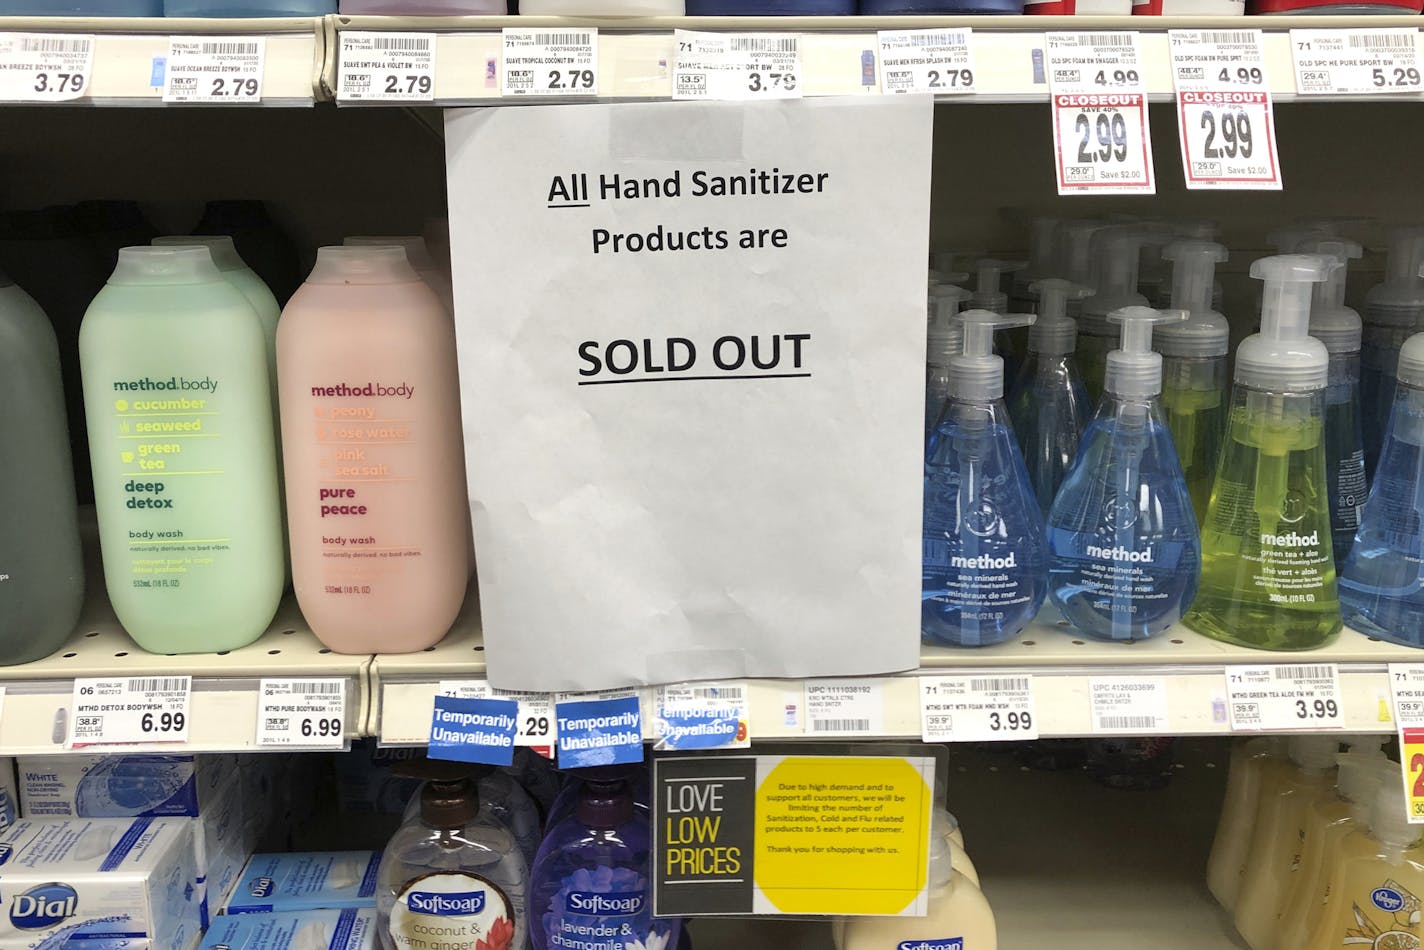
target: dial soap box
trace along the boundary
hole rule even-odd
[[[242,914],[313,910],[375,907],[377,876],[381,853],[376,851],[349,851],[266,854],[257,854],[251,858],[223,908],[224,914]]]
[[[227,915],[216,917],[204,937],[200,950],[371,950],[375,947],[376,913],[373,909],[348,908],[341,910],[322,910],[284,913]]]

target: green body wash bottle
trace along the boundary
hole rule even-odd
[[[1307,335],[1312,284],[1324,280],[1328,265],[1323,257],[1289,254],[1255,261],[1250,274],[1264,282],[1261,332],[1245,339],[1238,350],[1228,427],[1202,533],[1203,562],[1199,592],[1185,623],[1210,638],[1267,650],[1303,650],[1322,646],[1333,638],[1342,626],[1333,564],[1324,439],[1324,392],[1328,377],[1328,354],[1322,342]]]
[[[106,586],[119,621],[142,648],[155,653],[215,652],[245,646],[266,631],[281,596],[284,574],[273,428],[264,334],[258,316],[243,295],[225,280],[205,247],[132,247],[121,250],[117,268],[86,313],[80,332],[80,358]]]

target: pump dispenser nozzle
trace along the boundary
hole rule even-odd
[[[1190,240],[1215,241],[1219,233],[1219,227],[1216,222],[1208,219],[1183,219],[1173,223],[1173,231],[1179,239]]]
[[[957,319],[962,304],[972,295],[959,287],[945,287],[937,290],[931,299],[931,314],[928,331],[927,366],[946,366],[952,357],[962,352],[963,324]]]
[[[1114,298],[1135,294],[1137,290],[1141,248],[1148,239],[1148,233],[1137,227],[1115,227],[1099,231],[1093,238],[1093,254],[1095,270],[1094,284],[1097,296],[1110,296]]]
[[[420,793],[420,816],[423,824],[436,829],[453,830],[463,828],[475,819],[480,809],[478,779],[493,770],[489,767],[436,759],[421,759],[397,763],[391,768],[394,775],[425,780]]]
[[[1302,253],[1320,256],[1327,261],[1327,273],[1325,279],[1313,287],[1309,329],[1310,335],[1320,339],[1330,353],[1355,353],[1360,350],[1362,337],[1362,322],[1358,313],[1344,304],[1348,263],[1363,256],[1360,243],[1341,238],[1313,238],[1302,242],[1297,250]]]
[[[928,294],[928,317],[931,322],[941,313],[946,313],[951,317],[959,312],[960,308],[973,296],[971,292],[962,287],[951,284],[938,284],[931,287]]]
[[[1007,294],[1001,290],[1001,275],[1022,269],[1027,263],[1022,261],[1010,261],[993,258],[981,258],[976,262],[977,274],[977,285],[970,302],[971,307],[1003,314],[1007,310],[1008,300]]]
[[[1109,226],[1106,222],[1094,220],[1064,222],[1060,230],[1059,251],[1062,257],[1059,268],[1062,276],[1080,285],[1094,286],[1095,272],[1093,265],[1093,245],[1095,235]]]
[[[1163,258],[1173,262],[1173,274],[1170,301],[1173,308],[1187,310],[1190,315],[1186,322],[1163,327],[1157,338],[1157,350],[1167,357],[1198,358],[1223,356],[1228,352],[1230,329],[1226,318],[1212,308],[1216,265],[1227,260],[1228,252],[1223,245],[1209,240],[1177,240],[1164,249]]]
[[[1059,219],[1053,217],[1041,216],[1033,218],[1030,228],[1029,261],[1024,273],[1019,274],[1021,278],[1027,278],[1031,281],[1050,275],[1055,268],[1058,252]]]
[[[1045,354],[1057,354],[1072,353],[1075,348],[1077,325],[1067,314],[1068,301],[1083,299],[1091,294],[1091,289],[1060,278],[1051,278],[1034,282],[1029,289],[1038,299],[1038,318],[1030,328],[1028,347],[1030,351]]]
[[[1311,285],[1325,280],[1330,266],[1326,259],[1312,255],[1281,255],[1257,260],[1251,267],[1251,276],[1264,281],[1260,332],[1243,341],[1237,352],[1236,380],[1250,386],[1277,392],[1298,392],[1319,389],[1327,384],[1328,354],[1323,344],[1308,335]]]
[[[992,401],[1003,397],[1003,359],[993,354],[993,334],[996,329],[1031,326],[1037,318],[1031,314],[996,314],[988,310],[976,309],[956,315],[963,326],[963,347],[961,355],[953,357],[949,363],[949,394],[951,399],[967,401]]]
[[[1162,356],[1152,349],[1152,334],[1154,325],[1181,322],[1190,315],[1184,310],[1158,310],[1148,307],[1134,306],[1115,310],[1106,317],[1109,321],[1122,324],[1121,346],[1107,355],[1105,390],[1121,397],[1145,397],[1160,393],[1162,378]]]

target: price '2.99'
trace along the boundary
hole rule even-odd
[[[1081,136],[1077,159],[1079,163],[1084,164],[1126,161],[1128,154],[1128,136],[1126,120],[1120,112],[1099,112],[1094,122],[1087,113],[1079,113],[1075,120],[1075,131]],[[1092,148],[1095,135],[1097,148]]]
[[[1231,158],[1251,158],[1254,148],[1251,123],[1248,115],[1242,110],[1226,111],[1219,113],[1207,108],[1201,115],[1201,129],[1206,132],[1204,157],[1208,159]]]

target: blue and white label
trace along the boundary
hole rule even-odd
[[[70,885],[56,882],[38,885],[14,896],[11,901],[9,915],[12,926],[22,930],[43,930],[57,926],[78,912],[78,893]]]
[[[901,941],[897,946],[895,950],[964,950],[963,937],[952,937],[950,938],[943,938]]]
[[[746,687],[743,683],[709,683],[667,685],[658,689],[654,722],[655,748],[661,751],[695,750],[748,747]]]
[[[636,694],[617,698],[575,699],[557,702],[555,706],[558,740],[558,764],[564,768],[637,763],[644,760],[640,699]]]
[[[565,905],[568,912],[572,914],[627,917],[642,914],[646,907],[646,896],[641,893],[598,893],[578,891],[572,891],[566,896]]]
[[[486,699],[469,699],[446,696],[435,697],[428,755],[433,758],[502,766],[512,765],[518,721],[518,703],[510,700]]]
[[[1377,907],[1389,913],[1396,913],[1404,907],[1404,896],[1397,891],[1388,887],[1381,887],[1371,891],[1371,901]]]
[[[411,910],[422,914],[438,916],[459,916],[476,915],[483,912],[486,904],[486,894],[482,891],[474,891],[459,893],[448,893],[413,891],[407,895],[407,905]]]
[[[486,947],[492,950],[511,950],[523,947],[526,939],[525,906],[522,896],[514,901],[494,883],[468,870],[429,873],[412,881],[396,893],[387,924],[385,944],[399,950],[431,950],[436,947]]]

